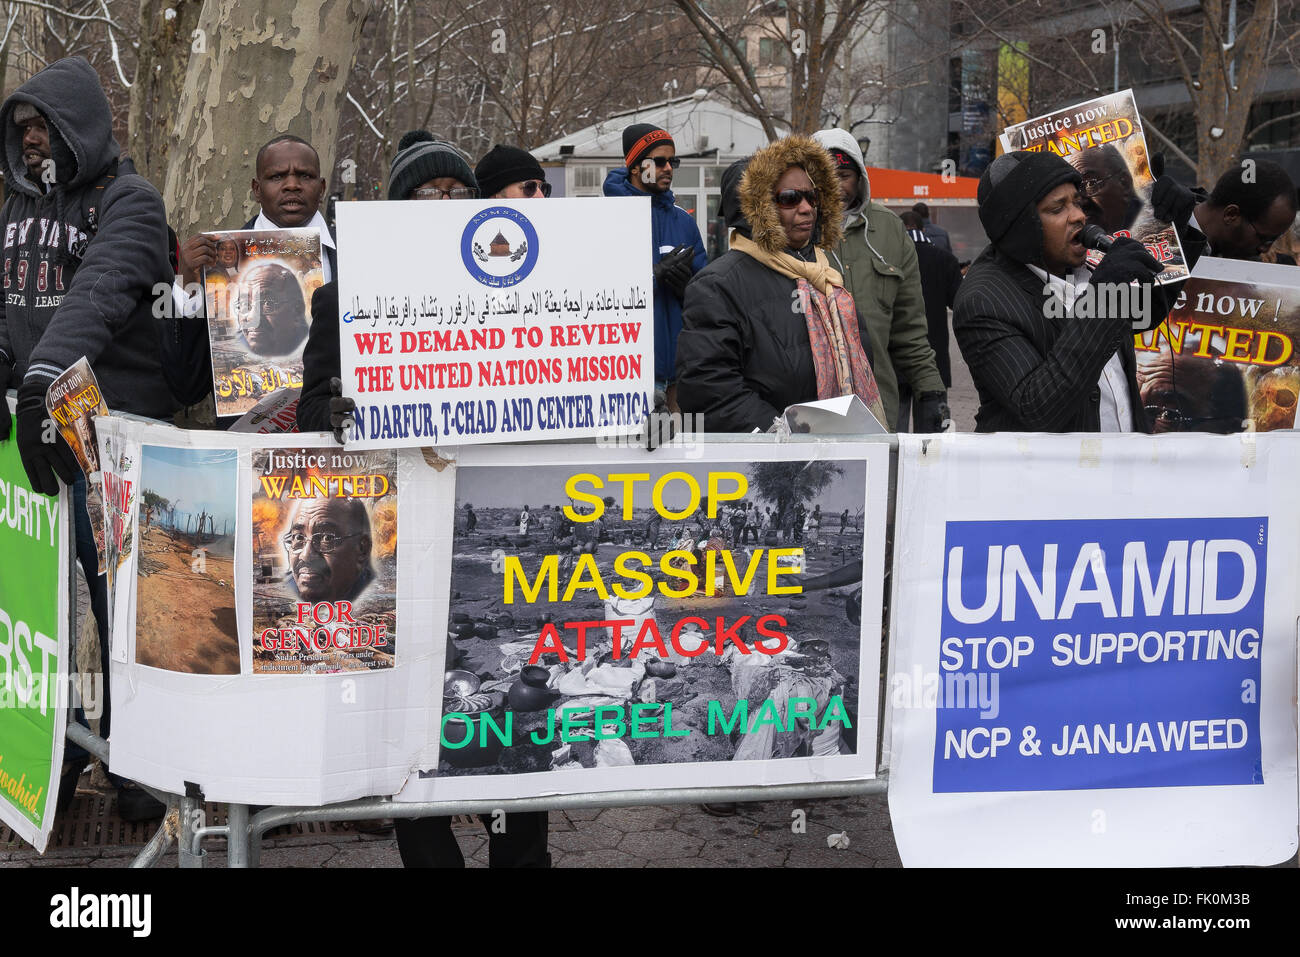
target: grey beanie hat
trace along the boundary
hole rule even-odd
[[[19,102],[15,104],[13,112],[13,123],[20,125],[39,116],[38,111],[35,106],[25,102]]]
[[[451,177],[477,190],[478,184],[473,171],[466,160],[454,145],[424,130],[413,130],[404,134],[399,142],[399,148],[390,168],[388,200],[408,200],[412,192],[426,181],[443,177]]]

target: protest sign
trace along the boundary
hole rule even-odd
[[[1294,672],[1298,515],[1284,477],[1300,465],[1300,444],[1284,435],[1235,437],[1055,436],[903,437],[895,544],[893,650],[887,696],[892,718],[890,807],[905,865],[1184,865],[1276,863],[1296,851],[1296,728],[1291,676]]]
[[[1300,360],[1295,351],[1300,331],[1300,281],[1293,266],[1202,257],[1163,324],[1135,337],[1138,386],[1156,432],[1190,431],[1203,432],[1267,431],[1295,428],[1296,403],[1300,393]]]
[[[67,702],[68,651],[67,647],[68,545],[66,488],[53,498],[31,490],[12,433],[0,440],[0,820],[43,853],[52,828],[63,752]],[[10,401],[0,392],[0,402]]]
[[[75,457],[86,478],[87,509],[99,559],[99,573],[104,574],[107,562],[105,541],[103,495],[98,443],[95,431],[94,417],[107,414],[108,410],[88,361],[83,357],[58,376],[47,389],[45,401],[46,408]]]
[[[300,388],[286,387],[263,398],[239,419],[230,425],[229,431],[263,434],[275,434],[297,432],[296,414],[301,392]]]
[[[357,403],[355,426],[347,438],[348,448],[454,445],[579,438],[636,431],[653,405],[653,294],[649,203],[633,200],[554,199],[545,201],[361,202],[338,204],[340,346],[343,392]]]
[[[433,528],[441,508],[449,511],[452,480],[426,465],[418,452],[402,452],[391,482],[408,508],[427,517],[423,526],[406,522],[395,567],[403,630],[403,656],[410,654],[410,666],[329,672],[321,663],[298,659],[289,670],[271,671],[258,667],[254,653],[255,624],[270,615],[279,621],[278,602],[290,601],[282,529],[265,514],[287,504],[294,485],[287,476],[283,496],[269,501],[262,485],[268,453],[296,458],[333,439],[318,434],[271,436],[187,431],[115,417],[100,430],[118,442],[126,459],[142,463],[132,484],[138,490],[125,537],[136,541],[118,576],[112,684],[114,694],[112,770],[142,783],[180,794],[188,781],[199,785],[208,799],[272,804],[315,805],[398,791],[424,745],[428,716],[417,707],[430,683],[427,663],[443,653],[432,624],[432,599],[442,592],[432,576]],[[317,539],[304,553],[314,558],[317,547],[341,544]],[[374,559],[376,588],[385,574],[379,557]],[[387,527],[376,518],[373,537],[379,543]],[[355,460],[394,453],[350,454]],[[319,535],[328,530],[314,527],[306,534]]]
[[[1089,223],[1098,226],[1112,238],[1130,237],[1142,242],[1163,267],[1156,281],[1166,283],[1186,277],[1189,270],[1174,226],[1155,219],[1151,203],[1151,191],[1155,178],[1150,169],[1148,151],[1140,117],[1131,90],[1124,90],[1078,103],[1006,128],[1000,137],[1003,150],[1049,151],[1068,160],[1084,178],[1078,194]],[[1104,254],[1090,249],[1087,260],[1095,267]]]
[[[396,575],[397,518],[396,452],[347,452],[335,447],[258,450],[252,454],[253,588],[253,673],[313,674],[392,668],[395,659],[397,634]]]
[[[98,415],[95,420],[103,482],[107,593],[110,636],[110,655],[117,660],[125,660],[122,648],[113,639],[113,623],[117,615],[133,615],[132,606],[136,590],[131,587],[117,588],[119,571],[128,565],[135,547],[135,531],[134,519],[140,480],[140,448],[134,436],[140,425],[121,416]]]
[[[614,450],[464,449],[456,476],[456,526],[449,555],[450,592],[444,687],[435,728],[441,750],[398,796],[404,800],[517,797],[541,793],[859,779],[874,776],[884,518],[888,476],[887,448],[847,442],[830,445],[735,444],[709,448],[702,456],[669,446],[647,455]]]
[[[426,450],[344,451],[321,436],[264,436],[185,432],[160,425],[122,421],[102,430],[140,462],[132,549],[120,575],[114,642],[112,771],[175,793],[192,781],[212,800],[314,805],[370,795],[501,797],[526,793],[858,779],[873,775],[877,730],[880,610],[889,450],[855,443],[744,443],[702,453],[679,442],[654,451],[590,446],[460,449],[452,461]],[[448,754],[442,731],[507,720],[516,711],[517,747],[492,766]],[[545,726],[559,714],[555,743],[530,742]],[[171,618],[160,615],[161,595],[151,576],[171,593]],[[626,731],[614,737],[606,729],[621,708]],[[532,686],[533,666],[546,666],[546,688]]]
[[[217,416],[243,415],[264,397],[285,388],[302,389],[302,355],[311,322],[311,296],[323,282],[320,234],[316,228],[220,231],[208,234],[217,242],[217,262],[203,271]]]

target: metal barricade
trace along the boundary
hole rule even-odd
[[[206,857],[202,841],[223,836],[227,842],[229,868],[258,867],[264,835],[273,828],[296,823],[362,820],[383,817],[401,819],[478,814],[695,803],[710,803],[859,797],[886,793],[888,782],[887,770],[879,767],[886,695],[881,694],[878,705],[877,776],[869,780],[825,781],[790,784],[587,792],[531,798],[410,803],[383,798],[368,798],[317,807],[269,807],[251,816],[248,804],[229,804],[227,825],[201,825],[203,796],[196,790],[182,796],[144,788],[167,806],[162,826],[131,863],[132,867],[152,867],[176,841],[179,868],[202,868]],[[809,435],[709,434],[693,439],[703,446],[760,442],[780,442],[830,447],[840,442],[880,443],[890,445],[884,576],[890,575],[898,463],[898,437],[893,433],[874,435],[813,436]],[[69,721],[67,737],[109,765],[109,742]],[[889,590],[885,587],[881,633],[888,634]],[[881,660],[882,682],[887,650],[882,639]],[[72,600],[70,614],[75,635],[76,602]],[[75,586],[75,556],[71,566],[70,582]],[[554,444],[539,442],[520,445]]]

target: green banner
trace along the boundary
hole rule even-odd
[[[59,708],[67,702],[60,683],[60,607],[64,592],[61,559],[66,512],[60,498],[53,498],[31,491],[12,433],[0,442],[0,819],[42,850],[52,823],[56,775],[51,775],[55,759],[61,759],[63,725]]]

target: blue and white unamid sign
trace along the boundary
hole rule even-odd
[[[937,450],[904,449],[900,493],[895,668],[891,681],[894,775],[891,805],[905,863],[1129,864],[1266,863],[1294,854],[1296,838],[1295,694],[1297,500],[1261,476],[1292,475],[1299,436],[1249,437],[1251,456],[1243,456],[1240,437],[1119,438],[1035,437],[1032,444],[980,437],[941,447],[942,470],[926,462]],[[965,820],[945,849],[920,827],[944,829]],[[908,520],[912,497],[927,504],[917,521]],[[1177,466],[1195,448],[1196,469]],[[982,490],[974,500],[963,482]]]

